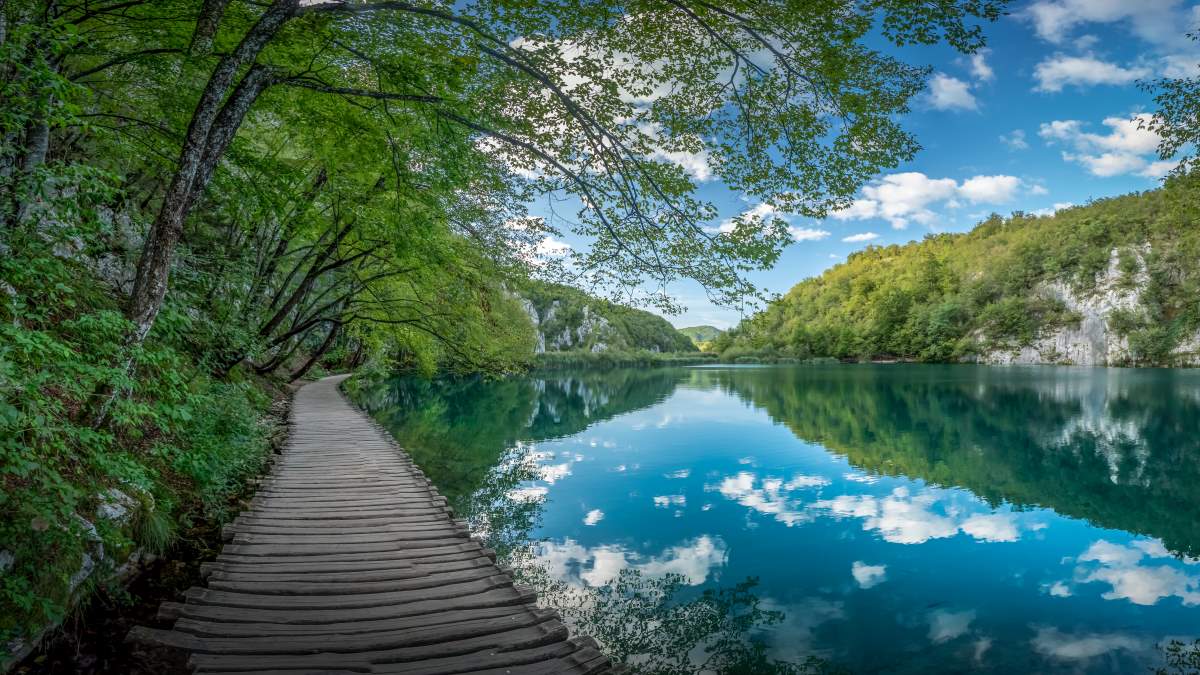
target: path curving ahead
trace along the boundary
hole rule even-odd
[[[536,608],[534,591],[513,584],[511,577],[494,563],[495,554],[471,538],[464,523],[454,520],[445,500],[393,440],[343,397],[338,386],[345,376],[326,378],[300,388],[292,404],[290,440],[251,505],[225,532],[231,539],[215,562],[203,566],[208,588],[190,588],[186,604],[163,603],[158,617],[176,620],[171,631],[136,626],[127,639],[183,649],[191,653],[189,664],[198,673],[286,673],[290,675],[360,673],[607,673],[616,670],[590,638],[571,637],[554,612]]]

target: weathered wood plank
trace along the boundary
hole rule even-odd
[[[328,378],[300,389],[293,404],[291,438],[247,510],[222,531],[228,542],[216,561],[200,565],[208,587],[189,589],[186,604],[162,603],[158,618],[174,622],[173,630],[135,628],[128,639],[191,651],[190,665],[200,673],[316,675],[347,675],[351,673],[606,673],[612,665],[588,639],[571,638],[555,613],[535,608],[536,596],[495,565],[495,553],[480,544],[411,459],[337,391],[338,378]]]

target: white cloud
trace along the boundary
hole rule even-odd
[[[959,199],[975,203],[1003,203],[1011,200],[1024,183],[1018,177],[1002,175],[975,176],[960,183],[950,178],[933,179],[920,172],[906,172],[886,175],[863,189],[864,198],[857,199],[845,209],[830,214],[837,220],[861,220],[878,217],[886,219],[895,229],[904,229],[910,221],[931,225],[938,219],[931,207],[940,203],[953,207]]]
[[[829,479],[819,476],[813,476],[798,474],[782,485],[785,490],[795,490],[827,486],[832,483]]]
[[[1057,120],[1041,124],[1038,135],[1049,144],[1062,144],[1070,149],[1062,152],[1063,159],[1083,166],[1093,175],[1104,177],[1134,173],[1153,178],[1160,177],[1175,166],[1175,162],[1154,160],[1160,137],[1145,126],[1150,123],[1152,116],[1146,112],[1128,118],[1111,116],[1104,119],[1102,123],[1109,129],[1108,133],[1102,134],[1085,131],[1085,124],[1078,120]]]
[[[1035,67],[1034,76],[1038,83],[1034,90],[1046,92],[1060,92],[1066,85],[1086,86],[1106,84],[1111,85],[1125,85],[1152,74],[1151,69],[1141,66],[1124,67],[1088,56],[1070,56],[1057,54],[1044,60]]]
[[[930,626],[929,633],[930,640],[935,643],[943,643],[961,636],[967,633],[976,616],[976,610],[968,610],[956,612],[945,610],[934,610],[928,617]]]
[[[958,526],[949,517],[933,512],[930,508],[934,501],[933,495],[921,495],[910,497],[905,489],[897,488],[890,496],[881,499],[868,495],[851,496],[844,495],[831,500],[819,501],[813,504],[813,508],[827,510],[837,517],[863,517],[863,530],[877,531],[885,541],[903,544],[920,544],[932,539],[954,536],[958,531]]]
[[[1176,168],[1179,164],[1179,160],[1161,160],[1148,163],[1138,172],[1141,176],[1149,178],[1161,178]]]
[[[1024,130],[1016,129],[1008,134],[999,136],[999,140],[1013,150],[1023,150],[1029,147]]]
[[[535,253],[541,257],[561,257],[567,255],[572,249],[571,245],[560,240],[556,239],[552,236],[546,236],[535,246]]]
[[[804,510],[799,502],[788,495],[791,491],[828,485],[829,481],[822,477],[797,475],[790,481],[786,482],[781,478],[767,477],[760,480],[753,472],[743,471],[735,475],[726,477],[717,485],[706,487],[706,490],[717,491],[723,496],[757,512],[771,516],[777,521],[789,526],[808,521],[812,519]]]
[[[587,513],[583,521],[586,526],[593,526],[603,520],[605,513],[599,509],[594,509]]]
[[[1092,174],[1099,177],[1108,177],[1138,172],[1146,167],[1146,161],[1135,155],[1123,153],[1108,152],[1096,155],[1067,153],[1062,154],[1064,160],[1076,162],[1084,166]]]
[[[856,199],[847,207],[840,210],[834,211],[829,215],[838,220],[858,220],[872,218],[879,215],[879,203],[870,199]]]
[[[933,108],[940,110],[977,110],[977,103],[968,83],[943,73],[937,73],[930,81],[929,99]]]
[[[651,158],[665,161],[677,165],[696,180],[702,182],[713,180],[713,173],[710,162],[710,154],[707,149],[694,152],[657,148],[650,154]]]
[[[1127,0],[1039,0],[1031,5],[1023,14],[1033,25],[1040,38],[1059,45],[1067,40],[1072,30],[1081,25],[1089,23],[1104,23],[1129,22],[1130,32],[1149,43],[1160,46],[1182,42],[1184,29],[1192,24],[1184,8],[1178,0],[1141,0],[1134,2]]]
[[[996,175],[992,176],[976,176],[963,182],[958,193],[973,203],[1002,203],[1010,201],[1015,195],[1022,182],[1018,177],[1005,175]]]
[[[990,65],[986,62],[987,50],[982,50],[970,56],[970,69],[973,77],[981,81],[991,81],[994,77],[994,72]]]
[[[1134,542],[1131,546],[1114,544],[1105,540],[1098,540],[1076,559],[1083,565],[1076,569],[1076,580],[1080,583],[1102,582],[1109,585],[1110,589],[1102,594],[1103,599],[1124,599],[1138,605],[1151,606],[1168,597],[1178,597],[1185,606],[1200,605],[1200,577],[1193,576],[1170,564],[1148,565],[1142,562],[1145,557],[1156,558],[1169,558],[1169,552],[1155,540]],[[1099,563],[1095,566],[1090,566],[1085,563]]]
[[[743,212],[736,218],[730,218],[721,222],[715,231],[724,234],[732,233],[735,229],[737,225],[737,220],[740,219],[745,222],[764,221],[769,221],[775,218],[786,219],[773,205],[766,203],[760,203]]]
[[[686,495],[664,495],[662,496],[654,496],[653,501],[656,508],[666,508],[673,505],[676,506],[686,506]]]
[[[553,484],[564,477],[571,475],[571,462],[554,465],[545,465],[538,468],[539,478],[549,484]]]
[[[851,574],[860,588],[866,590],[886,581],[886,565],[868,565],[862,561],[855,561],[852,565]]]
[[[1058,597],[1070,597],[1072,594],[1070,587],[1066,584],[1060,581],[1053,583],[1049,588],[1048,592],[1051,596]]]
[[[878,238],[880,236],[873,232],[863,232],[842,238],[842,242],[853,243],[871,241]]]
[[[799,242],[806,241],[818,241],[827,238],[831,233],[828,231],[820,229],[796,227],[788,227],[788,231],[794,240]]]
[[[1013,542],[1019,540],[1020,534],[1016,524],[1011,514],[996,513],[988,515],[976,515],[969,518],[960,525],[962,531],[978,540],[988,542]]]
[[[1118,650],[1140,650],[1144,645],[1133,636],[1117,633],[1105,634],[1093,633],[1069,634],[1052,627],[1041,627],[1031,642],[1035,650],[1043,655],[1062,660],[1085,660]]]
[[[559,542],[540,542],[534,546],[534,564],[544,568],[553,578],[575,585],[601,586],[615,580],[624,569],[635,569],[650,577],[659,578],[671,573],[681,574],[689,585],[700,585],[707,579],[712,568],[724,564],[728,549],[720,538],[703,535],[680,545],[667,548],[658,555],[647,558],[637,553],[616,545],[603,545],[592,548],[584,547],[570,539]]]
[[[1193,53],[1186,53],[1182,54],[1170,54],[1159,59],[1159,74],[1164,77],[1177,79],[1197,76],[1200,72],[1200,57]]]

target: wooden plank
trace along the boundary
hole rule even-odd
[[[397,631],[482,618],[497,617],[526,613],[530,610],[524,605],[511,605],[507,606],[485,607],[418,614],[412,616],[372,620],[307,624],[251,623],[238,623],[181,618],[174,624],[174,630],[202,636],[247,637],[289,635],[294,636],[332,634],[347,635],[376,632]]]
[[[471,538],[465,522],[455,519],[447,501],[389,437],[339,395],[336,377],[302,387],[293,403],[291,438],[247,510],[222,531],[228,542],[216,561],[200,565],[208,587],[188,590],[186,604],[162,603],[158,618],[174,622],[173,630],[134,628],[128,639],[187,650],[192,667],[206,674],[347,675],[351,673],[597,673],[610,671],[611,664],[588,639],[571,638],[555,612],[537,609],[533,590],[513,584],[510,576],[495,564],[495,553]]]

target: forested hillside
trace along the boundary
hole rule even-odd
[[[678,329],[680,333],[684,334],[699,346],[702,343],[708,343],[717,339],[723,332],[722,330],[710,325],[703,325],[699,326],[687,327]]]
[[[696,346],[663,318],[646,311],[621,305],[591,296],[578,289],[560,284],[526,283],[518,291],[537,334],[537,352],[576,351],[598,352],[617,351],[685,352],[696,351]]]
[[[717,341],[724,358],[829,357],[852,359],[981,360],[991,362],[1042,362],[1132,364],[1200,363],[1200,211],[1195,200],[1196,178],[1174,178],[1162,189],[1098,201],[1045,216],[1017,213],[1008,218],[993,215],[966,234],[938,234],[901,246],[870,246],[815,278],[807,279]]]

